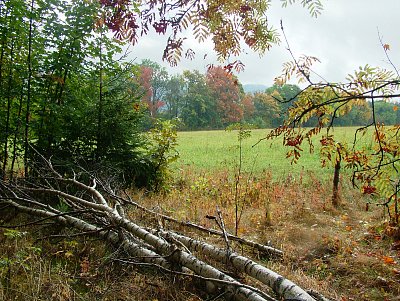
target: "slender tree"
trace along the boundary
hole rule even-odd
[[[25,113],[25,133],[24,162],[25,174],[28,175],[28,169],[29,163],[28,165],[29,151],[29,135],[30,131],[29,130],[31,111],[32,89],[32,78],[33,74],[32,63],[32,51],[33,53],[32,45],[33,33],[34,29],[33,25],[34,19],[34,7],[35,1],[31,0],[30,5],[29,23],[28,44],[27,68],[28,69],[27,86],[26,112]]]

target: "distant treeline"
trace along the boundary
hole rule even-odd
[[[293,103],[301,90],[298,86],[289,84],[281,86],[274,85],[261,92],[251,93],[245,93],[242,85],[234,75],[230,74],[222,67],[211,67],[204,75],[197,71],[185,71],[181,74],[170,76],[166,70],[156,63],[145,59],[140,65],[139,85],[142,89],[142,102],[148,111],[149,120],[156,118],[169,119],[178,118],[182,121],[181,130],[190,130],[222,129],[233,123],[240,122],[250,123],[259,128],[277,127],[283,123],[288,109]],[[372,105],[369,101],[353,107],[347,114],[339,117],[335,121],[336,126],[351,126],[364,125],[372,120]],[[377,100],[374,105],[375,116],[378,122],[387,125],[400,124],[400,114],[395,104]],[[303,125],[311,126],[317,121],[312,119]]]

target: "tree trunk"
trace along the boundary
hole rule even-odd
[[[34,0],[31,0],[30,9],[29,27],[28,44],[28,53],[27,62],[28,68],[27,91],[27,101],[26,105],[25,124],[25,136],[24,159],[24,163],[25,175],[29,174],[28,173],[28,169],[29,147],[29,135],[30,113],[30,109],[32,94],[32,90],[31,88],[33,71],[32,68],[32,50],[33,28],[33,20]]]
[[[334,207],[338,207],[340,202],[339,190],[340,174],[340,164],[341,160],[339,159],[336,163],[334,169],[333,187],[332,204]]]
[[[10,134],[10,122],[11,112],[12,92],[12,88],[13,70],[14,48],[14,39],[13,39],[11,44],[10,55],[10,60],[9,65],[10,63],[9,71],[7,87],[7,103],[6,124],[5,130],[4,145],[4,151],[3,172],[3,176],[4,180],[6,178],[6,174],[8,162],[8,156],[9,158],[8,151],[8,142]]]
[[[241,256],[235,253],[227,253],[227,251],[197,240],[192,239],[188,237],[174,233],[170,231],[160,231],[159,229],[158,233],[168,240],[169,236],[177,240],[186,246],[190,251],[199,251],[203,254],[208,256],[220,262],[229,263],[240,272],[244,272],[255,279],[256,279],[272,288],[277,294],[285,299],[304,301],[314,301],[314,299],[305,291],[289,280],[285,279],[284,277],[249,259],[243,256]]]
[[[21,87],[20,97],[18,111],[17,119],[17,123],[15,128],[13,140],[13,152],[11,165],[10,170],[11,170],[10,179],[11,180],[13,179],[15,166],[15,162],[18,156],[17,151],[18,153],[18,138],[21,127],[22,112],[23,102],[23,87]]]

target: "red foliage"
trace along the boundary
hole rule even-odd
[[[252,10],[252,8],[248,5],[242,5],[241,7],[240,5],[240,10],[242,13],[246,13]]]
[[[159,109],[160,108],[165,105],[165,102],[164,102],[159,99],[155,99],[153,91],[152,82],[154,74],[153,70],[151,67],[145,66],[141,66],[140,69],[140,76],[138,80],[138,82],[141,87],[143,92],[142,101],[147,107],[150,113],[150,116],[155,117],[156,117],[157,113]]]
[[[372,194],[376,192],[376,187],[374,187],[368,184],[368,185],[363,186],[363,193],[366,194]]]
[[[303,139],[302,136],[298,135],[295,137],[290,137],[286,139],[286,144],[284,145],[295,147],[299,146],[302,142]]]
[[[225,123],[239,122],[243,117],[244,111],[241,105],[240,100],[240,93],[238,84],[236,78],[225,68],[219,66],[215,67],[213,66],[208,69],[206,78],[207,84],[211,91],[212,91],[213,97],[217,99],[217,108],[220,114],[222,122]]]
[[[246,118],[250,118],[254,114],[255,110],[254,102],[253,101],[253,97],[250,95],[248,94],[244,96],[241,101],[242,106],[244,115]]]
[[[134,44],[137,42],[139,25],[138,22],[139,16],[135,13],[130,10],[130,0],[98,0],[104,11],[101,17],[102,21],[97,21],[96,24],[105,24],[113,33],[115,38],[122,40],[127,40]]]
[[[165,34],[168,26],[168,22],[166,20],[162,20],[159,22],[154,22],[153,26],[157,33],[161,34]]]
[[[139,83],[143,90],[142,102],[146,105],[149,110],[151,115],[154,116],[153,113],[154,113],[154,109],[152,105],[152,99],[153,93],[151,83],[153,72],[152,68],[145,66],[141,66],[140,68],[140,72]]]

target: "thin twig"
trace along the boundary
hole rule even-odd
[[[47,220],[50,220],[55,218],[64,216],[69,215],[73,215],[81,213],[93,213],[93,210],[77,210],[75,211],[65,212],[58,214],[56,214],[50,217],[45,217],[35,221],[23,224],[15,225],[0,225],[0,228],[20,228],[29,226],[33,225],[37,225],[37,224]]]
[[[226,244],[227,251],[227,255],[228,257],[231,253],[232,252],[230,244],[228,238],[224,222],[223,218],[222,213],[218,206],[216,206],[217,214],[218,215],[219,223],[216,223],[219,225],[223,235],[224,240]]]
[[[389,57],[388,52],[389,48],[384,46],[386,45],[383,43],[382,36],[380,34],[379,29],[377,29],[378,37],[381,45],[390,64],[392,66],[396,73],[399,79],[400,77],[399,71],[390,58],[390,55]]]

